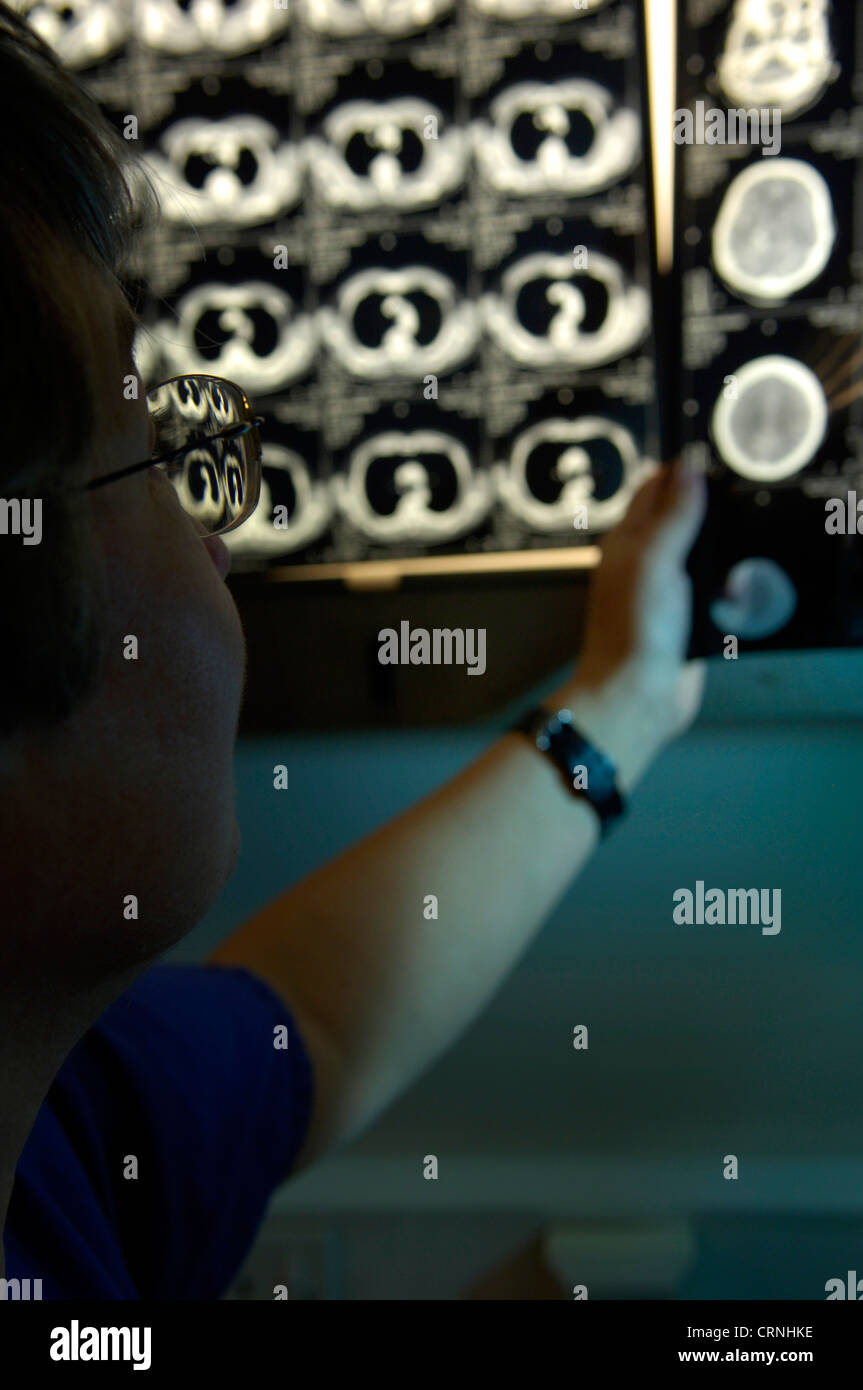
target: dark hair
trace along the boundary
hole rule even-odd
[[[82,500],[68,485],[83,478],[100,423],[99,374],[112,324],[97,322],[84,283],[88,262],[116,294],[128,298],[124,280],[138,229],[154,215],[155,194],[125,145],[88,93],[26,22],[0,0],[0,422],[0,498],[39,497],[42,501],[42,543],[25,547],[20,538],[0,535],[0,737],[31,725],[55,723],[67,716],[98,679],[101,653],[96,582]]]

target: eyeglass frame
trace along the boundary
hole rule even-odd
[[[207,435],[168,453],[123,468],[89,481],[82,490],[87,491],[127,477],[145,469],[176,460],[192,450],[212,441],[239,438],[253,430],[255,439],[254,466],[254,487],[247,490],[247,496],[255,498],[251,505],[245,504],[238,518],[227,525],[206,533],[210,536],[216,536],[235,529],[249,518],[257,505],[260,495],[262,448],[259,430],[265,422],[265,417],[253,415],[249,420],[211,435]],[[181,373],[156,384],[145,393],[145,399],[164,386],[180,380],[199,380],[213,382],[231,389],[248,401],[245,391],[231,380],[205,373]]]

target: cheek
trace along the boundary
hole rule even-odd
[[[145,956],[166,949],[205,914],[220,892],[237,856],[233,756],[244,669],[244,643],[237,609],[190,520],[173,507],[156,506],[148,490],[120,486],[113,497],[94,495],[93,531],[104,588],[103,630],[105,635],[103,680],[67,726],[64,756],[44,776],[55,785],[56,856],[67,855],[70,877],[92,862],[94,845],[99,845],[100,873],[81,877],[82,904],[86,897],[94,924],[112,925],[100,948]],[[115,932],[116,903],[132,891],[147,905],[133,934]]]
[[[114,669],[118,711],[125,722],[127,735],[142,751],[154,776],[160,776],[177,797],[193,796],[195,787],[215,814],[217,800],[229,783],[244,671],[245,647],[238,611],[190,518],[182,511],[167,483],[167,494],[145,499],[110,532],[108,562],[111,566],[113,643],[120,659],[108,665]],[[125,660],[121,648],[130,635],[137,638],[138,660]]]
[[[177,720],[191,742],[216,748],[226,736],[232,748],[243,682],[245,648],[241,624],[234,601],[190,519],[182,513],[171,515],[159,529],[152,555],[149,591],[152,607],[147,615],[155,651],[159,652],[164,687],[172,692]]]
[[[237,856],[235,806],[234,751],[245,664],[245,648],[240,620],[233,600],[188,517],[182,513],[164,521],[151,547],[146,586],[136,620],[142,632],[145,663],[134,682],[145,712],[147,727],[137,726],[137,745],[141,750],[135,774],[138,790],[143,792],[143,813],[159,819],[159,855],[162,865],[164,897],[168,903],[199,893],[192,916],[208,905],[234,867]]]

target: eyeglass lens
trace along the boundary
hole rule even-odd
[[[210,533],[227,530],[246,516],[257,500],[249,495],[256,445],[251,429],[231,437],[231,431],[249,424],[252,417],[249,403],[242,390],[220,379],[197,375],[174,378],[154,388],[145,397],[154,427],[153,457],[185,450],[178,458],[160,465],[174,487],[185,510]]]

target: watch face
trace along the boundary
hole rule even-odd
[[[525,733],[540,752],[546,754],[555,765],[572,795],[584,797],[592,806],[600,820],[603,832],[624,812],[624,803],[615,785],[616,769],[612,761],[586,739],[572,723],[570,711],[563,707],[537,707],[527,712],[512,729]]]

